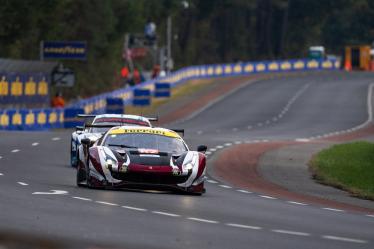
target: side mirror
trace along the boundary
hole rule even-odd
[[[84,129],[84,126],[76,126],[76,131],[84,131],[85,127]]]
[[[87,138],[83,138],[81,141],[82,144],[85,145],[89,146],[91,144],[91,140]]]
[[[207,150],[207,146],[205,145],[200,145],[197,147],[197,151],[203,153],[205,153]]]

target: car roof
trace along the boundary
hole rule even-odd
[[[150,127],[130,126],[120,126],[112,128],[108,132],[108,134],[126,134],[137,133],[152,134],[182,139],[178,133],[172,130],[166,129],[167,128],[155,127]]]

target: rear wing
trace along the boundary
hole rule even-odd
[[[183,137],[185,133],[185,130],[183,129],[171,129],[172,131],[182,134]]]
[[[78,114],[77,117],[80,118],[94,118],[98,115],[94,114]],[[158,115],[157,117],[143,117],[145,118],[152,122],[154,122],[158,121]],[[139,115],[138,116],[142,117],[144,116]]]

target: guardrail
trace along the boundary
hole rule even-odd
[[[340,61],[334,60],[315,60],[295,59],[293,60],[273,61],[245,62],[211,65],[190,66],[176,71],[165,77],[147,81],[135,86],[116,90],[112,92],[101,94],[97,96],[79,101],[68,106],[66,110],[62,109],[31,109],[27,110],[21,109],[16,109],[0,110],[0,129],[7,130],[37,130],[62,127],[70,127],[63,124],[71,124],[76,122],[75,117],[70,116],[74,108],[87,114],[90,113],[102,113],[106,112],[107,106],[107,99],[113,99],[118,98],[122,99],[124,105],[131,105],[134,98],[134,92],[138,89],[149,89],[153,95],[155,92],[155,83],[168,83],[172,88],[189,80],[218,77],[225,77],[263,73],[303,71],[324,70],[335,70],[340,69]],[[44,119],[43,113],[46,115]]]

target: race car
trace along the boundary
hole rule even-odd
[[[205,153],[208,148],[204,145],[198,146],[197,151],[190,151],[188,147],[180,135],[175,131],[163,128],[122,126],[112,128],[98,140],[95,143],[88,138],[82,139],[82,145],[79,147],[80,161],[78,165],[76,181],[78,186],[87,186],[93,188],[135,188],[139,189],[148,188],[163,188],[172,189],[199,195],[205,192],[204,186],[206,167],[206,160]]]
[[[137,126],[143,126],[152,127],[150,121],[157,121],[157,118],[148,118],[136,115],[109,114],[95,115],[87,114],[82,114],[77,117],[84,118],[93,118],[92,124],[99,126],[94,126],[90,125],[82,127],[77,127],[78,130],[72,133],[71,140],[71,145],[70,154],[71,156],[70,163],[72,167],[77,167],[78,159],[78,148],[81,143],[81,139],[88,137],[93,141],[99,138],[109,129],[114,126],[126,125]]]

